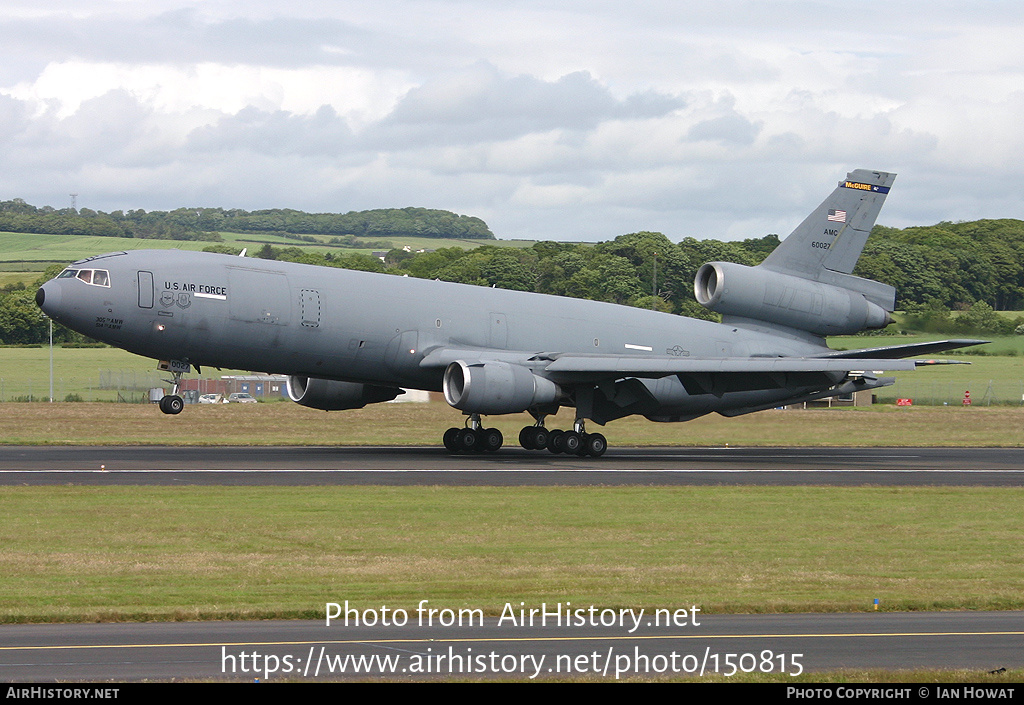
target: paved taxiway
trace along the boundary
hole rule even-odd
[[[409,610],[407,626],[344,626],[343,622],[296,621],[39,625],[0,625],[0,679],[7,681],[102,680],[230,678],[240,680],[321,679],[379,675],[402,678],[503,675],[551,677],[587,674],[613,679],[619,674],[704,673],[759,669],[792,674],[802,671],[872,668],[894,669],[941,668],[974,670],[982,682],[989,670],[1024,667],[1024,612],[807,614],[801,615],[695,615],[700,625],[655,626],[650,614],[643,615],[638,629],[630,616],[619,626],[524,627],[490,618],[467,627],[418,627],[416,610]]]
[[[0,447],[0,485],[68,484],[111,485],[333,485],[337,484],[430,485],[687,485],[710,484],[749,485],[907,485],[1024,486],[1024,448],[612,448],[602,459],[583,459],[507,447],[494,454],[448,455],[442,448],[370,447],[81,447]]]

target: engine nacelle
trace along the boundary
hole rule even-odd
[[[719,313],[773,323],[823,335],[852,334],[868,328],[883,328],[892,321],[888,311],[867,299],[862,293],[765,269],[724,262],[712,262],[703,265],[697,272],[694,285],[696,299],[703,306]]]
[[[453,407],[469,413],[492,414],[504,414],[521,412],[538,405],[554,403],[561,395],[561,391],[555,383],[536,375],[525,367],[500,361],[470,362],[458,360],[450,364],[446,369],[443,380],[443,389],[446,401]]]
[[[387,387],[314,378],[298,375],[293,375],[288,377],[287,388],[289,398],[300,405],[323,410],[342,410],[363,408],[366,404],[389,401],[397,397],[402,390],[394,387]]]

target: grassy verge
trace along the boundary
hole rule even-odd
[[[868,611],[877,597],[884,609],[1024,609],[1024,581],[1014,547],[1024,542],[1023,489],[956,488],[711,488],[264,487],[162,488],[24,487],[0,489],[0,619],[36,621],[294,617],[322,618],[325,601],[410,609],[426,598],[436,607],[471,608],[498,615],[506,602],[679,608],[697,604],[705,612]]]
[[[330,236],[315,236],[319,240],[315,244],[296,240],[272,233],[220,233],[224,243],[201,241],[165,240],[67,235],[0,232],[0,262],[67,262],[107,252],[142,249],[177,249],[198,251],[213,244],[224,244],[254,251],[267,242],[275,246],[297,247],[304,250],[323,252],[369,253],[382,248],[352,249],[329,244]],[[521,248],[532,246],[534,241],[455,239],[412,237],[367,237],[368,240],[387,240],[391,246],[384,249],[408,247],[413,250],[452,247],[470,249],[483,245],[507,246]]]
[[[146,399],[149,387],[169,387],[165,380],[169,375],[156,369],[157,361],[111,347],[65,348],[56,345],[53,349],[53,380],[54,398],[59,401],[65,399],[67,395],[77,395],[85,401],[116,401],[119,397]],[[47,399],[49,395],[50,371],[50,350],[48,344],[37,347],[0,347],[0,402],[11,401],[30,396],[35,399]],[[218,378],[223,375],[248,373],[229,370],[211,370],[207,377]]]
[[[970,390],[975,403],[985,405],[991,403],[1022,406],[1024,391],[1024,348],[1020,355],[959,356],[951,354],[945,357],[968,360],[973,364],[930,367],[896,374],[897,386],[877,390],[878,398],[892,404],[897,397],[909,397],[921,402],[960,405],[965,390]],[[87,401],[110,401],[117,398],[117,391],[132,388],[144,390],[149,386],[167,386],[160,380],[168,375],[155,371],[156,362],[113,348],[55,348],[53,362],[55,397],[60,400],[69,394],[77,394]],[[45,346],[34,348],[0,347],[0,402],[30,395],[45,398],[49,392],[49,348]],[[877,338],[853,338],[847,344],[841,339],[832,340],[839,347],[864,347],[889,339]],[[204,378],[234,373],[204,368]],[[1007,345],[1024,341],[1024,335],[1007,339]]]
[[[166,416],[151,404],[62,403],[0,403],[0,445],[438,445],[445,429],[462,425],[466,417],[443,402],[375,404],[364,409],[328,413],[282,401],[252,405],[191,405],[180,416]],[[659,424],[635,417],[615,421],[600,429],[614,446],[921,446],[1024,446],[1024,409],[1004,407],[875,407],[862,409],[839,409],[767,411],[732,419],[711,415],[680,424]],[[520,428],[533,422],[527,414],[487,417],[486,424],[501,429],[507,444],[516,445]],[[572,425],[571,410],[564,410],[547,424],[552,428],[566,428]]]

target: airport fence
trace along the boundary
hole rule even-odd
[[[98,401],[128,403],[148,403],[150,388],[168,388],[164,374],[157,371],[143,371],[135,369],[101,369],[83,373],[79,376],[55,375],[52,381],[53,401]],[[4,374],[0,379],[0,402],[49,401],[51,393],[51,381],[48,375],[17,376]]]
[[[896,404],[898,399],[910,399],[914,405],[943,406],[963,406],[967,399],[972,406],[1024,406],[1024,379],[990,379],[968,378],[942,381],[899,378],[895,385],[878,390],[875,394],[877,404]]]
[[[1024,406],[1024,379],[967,377],[943,380],[921,379],[925,372],[898,378],[895,385],[877,390],[875,394],[876,403],[895,405],[898,399],[911,399],[914,405],[960,406],[968,395],[973,406]],[[149,390],[153,388],[169,389],[168,375],[155,370],[123,369],[99,369],[88,372],[84,371],[80,377],[59,375],[53,379],[53,397],[55,401],[97,401],[127,403],[146,403],[149,399]],[[5,372],[0,378],[0,402],[48,401],[50,397],[50,381],[48,375],[19,376]],[[202,388],[201,392],[222,390]]]
[[[149,403],[151,389],[159,388],[169,392],[171,386],[170,373],[157,370],[144,370],[136,368],[120,369],[98,369],[91,371],[83,371],[79,377],[56,373],[52,382],[53,401],[96,401],[126,403]],[[283,398],[283,380],[262,375],[233,375],[214,378],[193,376],[184,378],[182,393],[188,403],[195,402],[200,394],[219,393],[226,397],[233,392],[247,392],[264,402]],[[0,402],[50,401],[50,377],[38,368],[25,376],[8,375],[6,368],[0,378]]]

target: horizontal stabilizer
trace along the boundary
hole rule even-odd
[[[987,343],[991,341],[972,339],[951,339],[946,340],[862,349],[846,351],[836,351],[821,355],[820,358],[834,359],[838,358],[847,359],[901,359],[918,355],[924,355]],[[931,364],[945,364],[940,361]]]
[[[874,389],[893,385],[896,380],[892,377],[884,377],[880,378],[861,378],[849,381],[839,386],[798,396],[785,400],[784,404],[795,404],[822,399],[827,397],[851,394],[869,389]],[[779,407],[779,402],[769,403],[734,409],[718,411],[721,416],[732,417]]]

